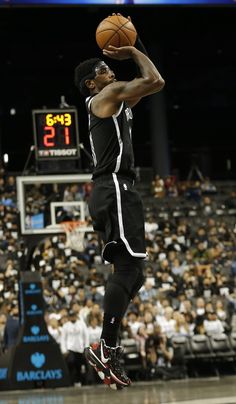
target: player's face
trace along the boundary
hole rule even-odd
[[[114,73],[105,62],[101,61],[102,62],[99,62],[95,68],[95,75],[96,73],[95,79],[99,81],[104,83],[104,85],[110,84],[110,83],[115,81],[115,75]]]

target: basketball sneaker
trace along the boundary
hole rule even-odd
[[[94,344],[90,347],[85,348],[84,353],[86,358],[90,365],[92,365],[102,380],[104,384],[108,385],[111,389],[118,389],[129,386],[131,383],[131,381],[126,374],[121,362],[121,358],[123,351],[122,347],[119,346],[114,348],[106,346],[105,342],[102,338],[98,344]]]

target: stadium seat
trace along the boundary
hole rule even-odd
[[[215,365],[215,361],[216,355],[213,351],[211,346],[209,337],[207,335],[201,334],[196,334],[191,337],[190,342],[191,349],[194,356],[195,375],[198,376],[199,374],[198,369],[203,366],[206,370],[212,370],[213,373],[218,376],[219,372],[216,366]],[[206,369],[206,364],[208,365]]]
[[[231,334],[229,336],[230,341],[231,345],[232,348],[235,354],[236,357],[236,332],[231,332]]]
[[[132,338],[121,339],[121,344],[124,348],[123,355],[124,364],[127,371],[141,371],[142,369],[142,363],[141,356],[136,340]]]
[[[236,354],[233,348],[232,347],[229,336],[224,333],[220,333],[222,334],[215,334],[211,336],[210,337],[211,347],[212,345],[212,351],[214,352],[215,356],[215,361],[219,363],[218,364],[222,366],[223,364],[227,363],[228,366],[230,363],[235,371],[235,367],[236,369],[235,362]],[[217,368],[220,369],[220,367]]]
[[[183,357],[186,375],[190,375],[190,376],[195,373],[194,371],[193,364],[195,356],[194,355],[191,349],[190,342],[190,338],[186,336],[173,336],[171,339],[175,354],[176,352],[178,356],[182,356]]]

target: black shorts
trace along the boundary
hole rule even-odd
[[[100,232],[104,243],[103,258],[109,262],[113,262],[112,258],[114,253],[122,244],[133,257],[142,258],[146,258],[146,253],[143,204],[139,194],[134,188],[133,181],[113,173],[112,174],[100,177],[94,181],[94,186],[89,201],[89,210],[93,223],[94,230]]]

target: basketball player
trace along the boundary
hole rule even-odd
[[[134,186],[135,179],[134,160],[132,144],[132,125],[133,117],[131,108],[137,104],[141,98],[158,92],[164,87],[164,81],[157,69],[148,56],[133,46],[126,46],[118,48],[110,46],[109,50],[103,50],[103,56],[121,61],[132,58],[139,72],[138,77],[130,81],[117,81],[114,73],[109,67],[106,62],[98,58],[94,58],[83,61],[75,69],[75,84],[85,99],[87,109],[90,141],[94,164],[92,179],[94,184],[93,189],[89,202],[89,209],[93,222],[94,230],[100,232],[104,243],[102,255],[104,260],[113,264],[114,271],[107,281],[104,299],[104,312],[103,327],[100,342],[97,347],[89,347],[85,349],[85,356],[107,385],[113,388],[120,388],[120,386],[129,386],[131,382],[120,363],[121,347],[117,346],[117,338],[120,324],[130,302],[144,283],[143,262],[146,256],[143,207],[141,199]],[[140,40],[141,48],[144,49]]]

